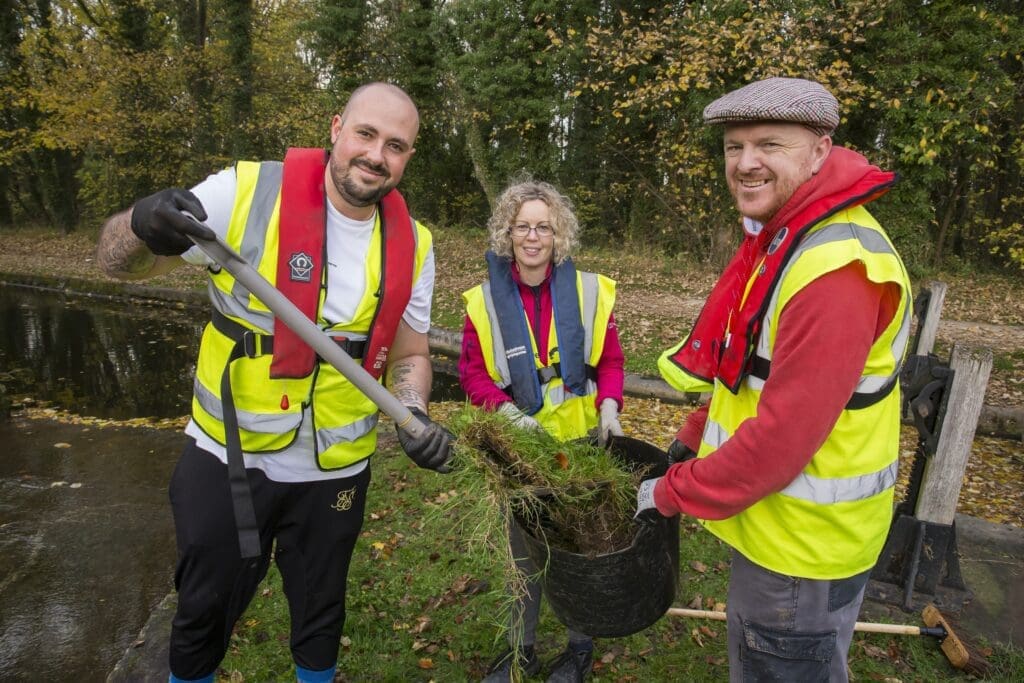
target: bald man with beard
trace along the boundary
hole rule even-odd
[[[450,452],[450,434],[426,416],[432,379],[428,341],[434,274],[431,232],[412,218],[396,188],[413,153],[420,120],[416,106],[403,90],[388,83],[369,83],[355,90],[341,113],[330,120],[330,150],[290,148],[283,161],[239,162],[189,189],[169,188],[144,198],[106,222],[98,243],[98,263],[113,278],[135,280],[155,276],[187,263],[207,268],[213,315],[204,332],[197,362],[187,443],[171,478],[170,495],[179,552],[175,580],[179,600],[170,636],[170,681],[213,681],[237,619],[246,610],[274,555],[290,606],[292,651],[298,681],[332,681],[336,671],[349,563],[362,524],[377,433],[377,407],[274,316],[267,308],[193,244],[192,237],[224,240],[405,404],[428,427],[418,438],[398,429],[401,448],[421,467],[445,473]]]

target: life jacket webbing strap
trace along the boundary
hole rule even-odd
[[[240,339],[234,346],[224,369],[221,380],[221,400],[223,408],[228,474],[233,508],[238,536],[241,559],[255,558],[261,556],[261,544],[258,525],[241,447],[238,423],[231,390],[230,375],[231,363],[245,355],[244,344]]]
[[[219,311],[214,309],[211,320],[215,329],[236,342],[242,342],[244,356],[251,358],[272,354],[274,347],[274,336],[256,332],[230,319]],[[334,342],[353,359],[363,359],[366,347],[366,340],[353,340],[342,337],[330,337]]]
[[[561,365],[560,361],[548,366],[544,367],[537,370],[538,379],[541,385],[546,384],[555,378],[562,378]],[[597,382],[597,370],[593,365],[586,364],[584,369],[585,375],[587,380]]]
[[[508,387],[516,406],[527,414],[535,414],[543,405],[543,395],[536,372],[531,335],[523,309],[520,295],[511,274],[511,260],[498,256],[489,249],[485,254],[487,264],[492,304],[495,310],[504,348],[494,350],[494,354],[506,356],[511,382]]]
[[[888,396],[897,385],[898,375],[894,374],[880,389],[868,393],[855,392],[843,408],[847,410],[855,410],[869,407],[879,402]],[[750,370],[750,375],[763,381],[768,379],[771,367],[771,361],[761,356],[754,356],[751,361]]]

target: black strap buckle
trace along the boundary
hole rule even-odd
[[[543,367],[537,370],[538,379],[541,385],[543,385],[560,376],[560,368],[558,362],[550,366]]]
[[[549,366],[543,367],[537,370],[537,374],[539,382],[542,386],[549,382],[555,378],[562,378],[561,367],[559,361]],[[588,364],[584,366],[587,380],[597,382],[597,369],[593,366]]]
[[[330,337],[336,346],[337,346],[354,360],[361,360],[365,354],[366,344],[366,340],[353,340],[343,337]],[[323,361],[324,359],[318,355],[318,359]]]
[[[262,355],[261,350],[262,344],[260,339],[261,335],[251,330],[247,330],[242,336],[241,341],[245,355],[250,358],[255,358]]]

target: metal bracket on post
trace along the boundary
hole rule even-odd
[[[944,610],[959,612],[971,596],[963,581],[958,558],[955,524],[939,524],[918,519],[915,514],[928,458],[935,456],[954,372],[948,365],[943,365],[935,355],[914,355],[908,359],[900,379],[904,397],[904,414],[911,417],[919,435],[905,498],[897,505],[888,535],[867,587],[866,596],[876,601],[896,605],[909,612],[922,609],[929,601]]]

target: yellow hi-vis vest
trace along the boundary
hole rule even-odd
[[[238,422],[242,450],[253,454],[277,452],[293,443],[303,418],[303,408],[311,406],[318,467],[327,470],[343,468],[368,457],[376,450],[378,408],[330,364],[319,361],[309,376],[296,379],[270,379],[271,354],[257,348],[253,352],[230,363],[231,385]],[[273,285],[277,277],[280,194],[283,165],[279,162],[237,162],[236,169],[237,186],[234,206],[225,241]],[[236,341],[216,328],[212,321],[204,329],[197,363],[192,406],[193,421],[219,444],[226,445],[221,396],[221,378]],[[225,269],[210,272],[208,291],[215,310],[231,320],[261,335],[273,335],[274,315]],[[368,250],[363,290],[353,319],[328,326],[318,312],[318,324],[329,333],[357,342],[366,340],[377,309],[377,292],[382,285],[382,243],[379,212]],[[431,248],[431,233],[417,222],[414,282]],[[322,289],[319,308],[322,312],[325,293]]]
[[[866,209],[860,206],[840,211],[812,228],[803,238],[770,295],[756,349],[755,365],[767,371],[746,376],[735,395],[716,379],[698,457],[706,457],[726,443],[744,421],[756,417],[760,395],[771,360],[779,318],[788,301],[814,279],[854,262],[862,263],[871,282],[897,284],[902,294],[892,321],[873,344],[856,390],[831,432],[805,469],[783,490],[768,496],[736,515],[721,521],[701,520],[705,527],[758,565],[782,574],[820,580],[845,578],[867,570],[875,564],[890,525],[898,462],[900,427],[900,395],[898,377],[908,343],[912,314],[910,281],[901,260],[883,230]],[[842,349],[822,349],[822,362],[827,364],[829,353],[842,353]],[[771,453],[765,453],[765,467],[771,467]]]
[[[576,395],[567,390],[559,376],[555,375],[542,385],[543,405],[533,416],[549,434],[560,440],[568,440],[583,437],[598,424],[598,412],[595,404],[597,388],[596,382],[588,375],[586,395]],[[600,274],[577,271],[576,286],[585,338],[584,345],[584,359],[588,366],[595,367],[602,356],[608,325],[615,301],[615,281]],[[463,293],[467,313],[479,336],[483,356],[488,373],[498,387],[503,389],[512,382],[489,284],[486,282]],[[553,366],[559,359],[556,325],[552,318],[549,328],[547,363],[542,364],[528,316],[523,312],[530,334],[531,345],[536,369]]]

